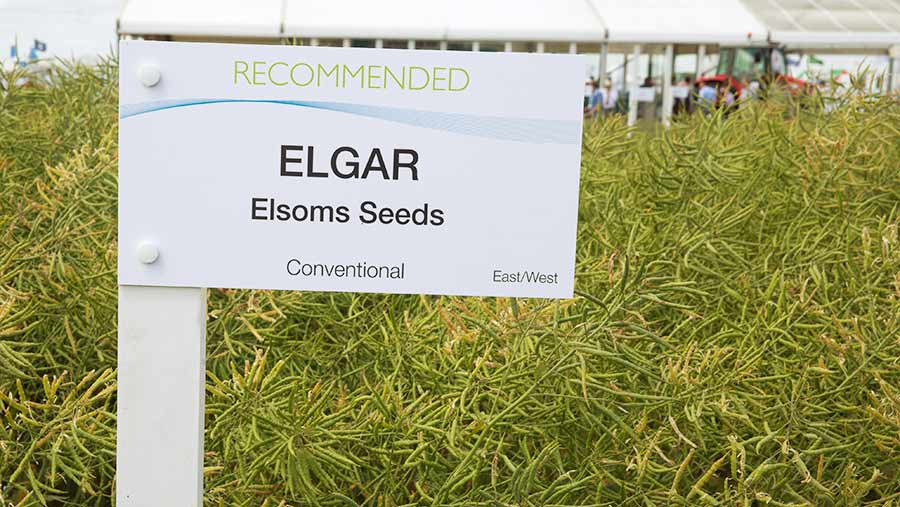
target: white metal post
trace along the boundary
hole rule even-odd
[[[545,51],[545,43],[543,42],[537,42],[536,45],[536,53],[544,53]]]
[[[118,306],[118,376],[116,506],[121,507],[203,507],[203,460],[206,318],[206,290],[199,288],[120,286]]]
[[[448,48],[448,41],[444,40],[445,41],[440,41],[440,46],[439,44],[440,50],[446,51]]]
[[[886,89],[887,93],[892,93],[894,89],[895,60],[895,58],[889,56],[888,61],[888,66],[886,80]]]
[[[627,124],[631,126],[636,124],[638,112],[638,101],[639,73],[641,50],[641,45],[635,45],[633,50],[632,59],[630,83],[630,87],[626,87],[629,91],[629,106]]]
[[[472,50],[473,52],[477,52],[480,51],[480,43],[477,41],[473,41],[472,44]]]
[[[351,47],[351,39],[343,39],[342,46],[346,48],[347,48]]]
[[[900,72],[900,45],[894,45],[889,50],[888,57],[889,61],[888,74],[888,91],[891,93],[900,88],[900,76],[898,76],[898,72]]]
[[[513,48],[512,42],[505,42],[504,45],[504,52],[512,52]]]
[[[375,42],[375,48],[379,48],[379,49],[383,48],[383,39],[376,39]]]
[[[572,54],[577,54],[578,50],[577,43],[573,42],[572,41],[569,45],[569,53]]]
[[[674,44],[668,44],[665,48],[665,52],[662,82],[662,112],[661,117],[663,125],[668,127],[670,125],[673,107],[673,88],[674,52]]]
[[[604,42],[601,46],[598,69],[598,80],[602,83],[606,78],[607,69],[608,61],[608,50],[609,48],[608,43]]]
[[[311,38],[309,41],[309,45],[313,47],[319,46],[319,39],[317,38]]]
[[[412,40],[408,40],[407,47],[408,49],[413,50],[416,48],[416,41],[411,39]]]
[[[705,62],[706,56],[706,45],[702,44],[698,46],[697,57],[695,72],[695,78],[700,79],[704,71],[703,67]]]

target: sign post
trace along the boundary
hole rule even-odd
[[[512,54],[123,41],[120,50],[119,209],[119,376],[117,458],[117,504],[121,507],[202,506],[203,464],[206,287],[560,298],[572,297],[581,145],[583,62],[576,55]]]
[[[203,460],[206,314],[206,289],[194,288],[119,286],[118,342],[117,505],[143,507],[168,505],[190,507],[202,507],[203,482],[202,478]]]

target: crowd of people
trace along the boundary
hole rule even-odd
[[[619,93],[613,86],[612,79],[606,78],[601,89],[599,80],[593,79],[590,80],[590,94],[586,97],[585,112],[585,116],[594,118],[601,115],[606,116],[615,113],[618,108]]]
[[[674,86],[674,90],[681,92],[675,94],[672,113],[676,115],[698,112],[708,114],[719,108],[732,109],[738,106],[738,102],[756,97],[760,83],[743,81],[737,86],[728,81],[719,82],[707,79],[694,81],[691,76],[683,76]],[[621,95],[610,78],[605,79],[602,85],[598,79],[591,78],[586,81],[584,108],[584,118],[596,118],[618,113],[625,113],[628,109],[628,91]],[[657,107],[661,107],[661,100],[650,102],[639,101],[638,117],[652,116]],[[656,88],[652,78],[648,77],[639,88]]]

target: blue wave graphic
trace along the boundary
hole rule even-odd
[[[183,100],[166,100],[124,105],[120,106],[120,120],[148,113],[169,109],[223,103],[265,103],[285,105],[332,111],[395,122],[402,124],[467,135],[507,141],[544,144],[578,144],[581,136],[581,121],[570,121],[503,117],[440,112],[335,102],[256,99],[187,99]]]

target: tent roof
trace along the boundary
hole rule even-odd
[[[213,36],[226,37],[280,37],[282,0],[127,0],[119,20],[119,34],[162,35]]]
[[[356,0],[285,0],[284,23],[284,35],[322,38],[409,39],[503,41],[602,41],[605,35],[605,26],[586,0]]]
[[[283,32],[285,36],[324,38],[393,39],[444,39],[446,30],[443,9],[443,1],[429,0],[284,0]]]
[[[771,39],[776,42],[801,48],[808,47],[858,48],[877,47],[884,48],[900,43],[900,0],[743,0],[748,9],[769,28]]]
[[[453,40],[534,41],[553,42],[599,42],[605,39],[607,29],[602,18],[587,0],[449,0],[446,7],[447,15],[447,38]]]
[[[768,30],[737,0],[629,0],[625,2],[618,0],[589,0],[603,18],[609,30],[609,41],[623,43],[678,43],[745,44],[749,42],[765,42]]]
[[[900,44],[900,0],[627,0],[418,0],[126,0],[119,22],[120,34],[210,37],[277,37],[558,42],[595,42],[661,44],[738,44],[776,42],[799,48],[887,48]]]

